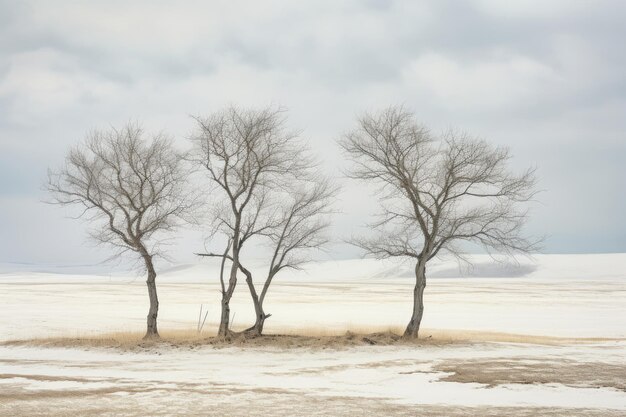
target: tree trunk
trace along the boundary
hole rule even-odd
[[[414,297],[413,310],[410,322],[408,324],[404,333],[404,338],[417,338],[423,314],[424,307],[423,300],[423,295],[426,284],[425,267],[425,262],[418,261],[415,270],[416,278],[416,282],[414,290]]]
[[[158,309],[159,305],[155,279],[156,281],[156,274],[153,263],[152,256],[145,254],[143,256],[148,274],[147,284],[150,303],[149,312],[147,318],[147,330],[144,339],[155,338],[159,337],[157,326]]]
[[[271,314],[265,314],[262,303],[257,301],[255,304],[255,313],[256,317],[254,325],[249,328],[245,330],[245,333],[250,334],[256,336],[260,336],[263,334],[264,324],[265,320],[271,316]]]
[[[228,289],[222,293],[221,308],[221,312],[220,325],[218,331],[218,337],[226,337],[230,336],[231,332],[230,327],[230,308],[229,304],[235,289],[237,279],[236,278],[236,271],[233,275],[232,271],[229,281]],[[235,262],[232,263],[235,265]]]
[[[260,300],[255,288],[251,273],[247,269],[241,268],[246,276],[246,282],[248,286],[252,299],[255,310],[255,314],[256,318],[254,325],[244,331],[247,334],[251,334],[259,337],[262,333],[265,319],[271,315],[264,314],[263,308],[262,301]]]
[[[256,320],[254,326],[253,326],[249,329],[252,334],[257,336],[261,336],[263,332],[264,325],[265,319],[272,315],[270,314],[266,315],[263,311],[261,306],[261,312],[257,314]]]
[[[232,262],[228,284],[228,288],[226,290],[222,289],[221,314],[220,323],[218,331],[218,337],[229,337],[231,333],[230,328],[230,308],[229,304],[235,289],[237,282],[237,273],[240,266],[239,265],[240,237],[239,230],[241,222],[241,215],[239,214],[236,219],[235,230],[232,240]]]
[[[230,309],[229,304],[235,289],[237,282],[237,271],[239,267],[239,256],[238,252],[239,248],[233,245],[233,257],[228,285],[228,288],[222,292],[220,325],[218,331],[218,337],[226,337],[230,336]],[[236,239],[238,239],[238,235],[236,233]]]
[[[229,335],[230,331],[229,327],[230,323],[229,321],[230,315],[230,309],[229,305],[230,297],[226,292],[222,294],[221,307],[221,314],[220,325],[218,331],[218,336],[225,337]]]
[[[259,302],[259,305],[255,304],[255,311],[256,317],[255,324],[249,328],[244,331],[244,333],[256,336],[261,336],[263,332],[264,323],[267,318],[271,316],[271,314],[265,314],[262,306]]]

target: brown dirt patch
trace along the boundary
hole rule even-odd
[[[470,360],[462,361],[458,360],[440,363],[432,369],[436,371],[452,373],[440,380],[455,382],[484,384],[491,387],[504,384],[543,384],[556,383],[574,387],[607,387],[626,392],[626,365],[597,362],[580,362],[564,360],[544,360],[524,358],[508,358],[504,359]]]

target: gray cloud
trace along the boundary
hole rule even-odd
[[[476,0],[472,2],[357,1],[284,2],[119,1],[91,2],[0,1],[0,262],[93,262],[107,255],[84,245],[84,224],[63,219],[64,212],[42,204],[40,187],[47,167],[60,164],[68,146],[81,140],[87,130],[138,118],[151,130],[165,129],[183,144],[193,125],[187,115],[206,113],[231,102],[246,105],[282,104],[290,109],[290,124],[302,130],[331,173],[339,177],[343,161],[334,140],[350,127],[358,113],[393,103],[403,103],[436,131],[453,126],[513,148],[515,166],[539,165],[544,191],[528,231],[548,235],[547,252],[626,251],[626,224],[619,220],[625,210],[626,94],[625,3],[618,1],[519,1]],[[372,211],[367,189],[346,181],[334,230],[341,237],[354,233]],[[188,259],[194,243],[187,239],[174,251],[179,260]],[[358,255],[355,249],[337,243],[330,256],[345,257]]]

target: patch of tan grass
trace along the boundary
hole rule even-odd
[[[273,328],[272,334],[277,334],[294,336],[317,337],[325,337],[342,336],[349,333],[365,335],[377,333],[391,333],[399,335],[403,334],[404,328],[397,326],[350,326],[336,327],[330,327],[312,326],[300,328],[287,327]]]
[[[625,340],[614,338],[582,338],[562,337],[539,335],[518,334],[501,332],[481,331],[472,330],[436,329],[425,329],[420,331],[420,337],[430,337],[442,341],[469,342],[477,343],[482,342],[492,342],[513,343],[528,344],[553,345],[591,343],[596,343]]]
[[[241,334],[236,334],[226,339],[208,335],[205,331],[202,335],[194,329],[162,330],[158,339],[143,339],[144,333],[134,331],[86,334],[78,334],[74,337],[60,336],[8,341],[1,343],[5,345],[22,345],[52,347],[82,347],[132,349],[150,348],[159,346],[183,348],[192,348],[206,346],[222,347],[237,346],[291,348],[338,348],[362,345],[441,345],[497,342],[550,345],[592,343],[620,340],[603,338],[569,338],[481,331],[424,329],[420,331],[420,339],[405,339],[401,337],[402,329],[398,327],[356,327],[347,331],[336,329],[310,327],[301,329],[286,328],[275,333],[269,333],[259,337]]]
[[[493,342],[549,345],[589,343],[595,343],[626,340],[613,338],[579,338],[521,334],[474,330],[450,329],[420,329],[420,340],[431,340],[442,343],[470,343]],[[323,337],[342,336],[348,333],[360,335],[366,335],[382,333],[389,333],[402,336],[405,327],[395,326],[350,326],[345,328],[308,327],[304,328],[279,328],[276,333],[287,335],[293,335],[311,337]]]
[[[160,332],[160,338],[143,340],[143,333],[135,332],[114,332],[110,333],[77,335],[73,337],[50,337],[8,341],[1,344],[10,345],[74,348],[78,347],[95,348],[115,348],[125,350],[143,349],[156,347],[193,348],[205,346],[222,347],[236,346],[290,348],[339,348],[362,345],[429,344],[434,345],[443,343],[432,339],[404,340],[398,334],[388,331],[383,332],[367,333],[346,332],[342,334],[334,334],[337,332],[311,329],[300,334],[293,332],[289,334],[266,334],[260,337],[242,334],[234,334],[230,337],[224,338],[199,333],[195,330],[170,330]],[[444,341],[445,345],[453,341]]]
[[[118,348],[127,349],[139,347],[147,347],[159,344],[182,345],[188,345],[197,344],[209,338],[206,334],[200,334],[194,329],[180,329],[178,330],[168,330],[160,331],[160,339],[143,339],[145,333],[134,331],[128,331],[101,333],[91,333],[79,334],[70,337],[62,336],[47,337],[3,342],[4,345],[28,345],[54,347],[87,347]]]

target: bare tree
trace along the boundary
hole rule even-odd
[[[298,180],[292,184],[292,189],[287,193],[276,192],[277,208],[275,218],[270,224],[264,236],[270,239],[272,249],[270,262],[260,294],[255,285],[252,272],[244,266],[240,258],[239,269],[245,276],[255,310],[255,324],[243,332],[257,336],[262,334],[265,320],[272,315],[265,313],[264,302],[272,281],[284,269],[300,269],[302,265],[309,260],[307,253],[311,251],[320,249],[328,240],[325,233],[329,226],[330,203],[337,190],[327,179],[320,177],[310,179],[308,184]],[[227,254],[205,253],[200,256],[222,257],[232,261],[232,257]]]
[[[272,314],[266,314],[263,307],[264,301],[273,279],[281,271],[285,269],[300,269],[302,264],[308,261],[307,252],[319,249],[328,242],[326,231],[330,225],[329,217],[330,213],[330,203],[337,190],[325,178],[317,178],[309,188],[304,184],[298,184],[296,189],[291,192],[291,198],[285,196],[280,211],[280,221],[277,226],[271,230],[270,236],[274,248],[266,277],[260,295],[258,296],[251,276],[247,273],[250,292],[255,306],[256,322],[248,331],[256,335],[262,335],[265,320]]]
[[[417,338],[424,308],[423,295],[426,284],[426,268],[428,261],[444,251],[461,256],[458,242],[469,241],[504,254],[527,253],[536,248],[538,241],[529,240],[522,235],[522,228],[527,217],[527,210],[520,206],[532,199],[536,182],[533,168],[516,175],[508,168],[510,153],[507,148],[497,147],[463,133],[450,131],[436,138],[424,127],[416,123],[412,114],[399,107],[390,107],[376,114],[367,114],[358,121],[358,127],[344,136],[339,142],[355,165],[349,175],[354,178],[379,184],[382,189],[380,219],[372,225],[378,232],[376,237],[357,239],[353,242],[368,253],[379,258],[402,257],[414,259],[416,280],[412,315],[404,333],[405,337]]]
[[[310,162],[302,152],[298,135],[286,129],[282,111],[269,108],[258,110],[247,110],[231,107],[204,118],[196,117],[199,132],[192,138],[196,145],[190,158],[207,170],[208,175],[218,192],[212,194],[213,205],[214,231],[227,236],[229,243],[226,252],[220,255],[232,261],[228,283],[222,282],[221,316],[218,336],[230,336],[230,309],[229,304],[236,286],[238,271],[242,268],[240,254],[243,247],[250,238],[257,235],[267,235],[279,220],[275,217],[275,205],[268,194],[271,189],[281,189],[286,181],[306,169]]]
[[[165,238],[180,225],[180,221],[193,204],[184,191],[186,176],[181,157],[172,146],[170,140],[162,135],[155,135],[149,141],[139,126],[129,123],[121,129],[113,129],[94,132],[88,136],[86,141],[70,151],[62,168],[56,171],[49,171],[47,188],[53,195],[53,203],[64,205],[77,205],[83,208],[81,215],[93,223],[92,237],[99,242],[112,245],[122,252],[129,251],[139,256],[145,265],[150,306],[147,318],[146,338],[158,337],[157,320],[159,303],[157,294],[154,261]]]

